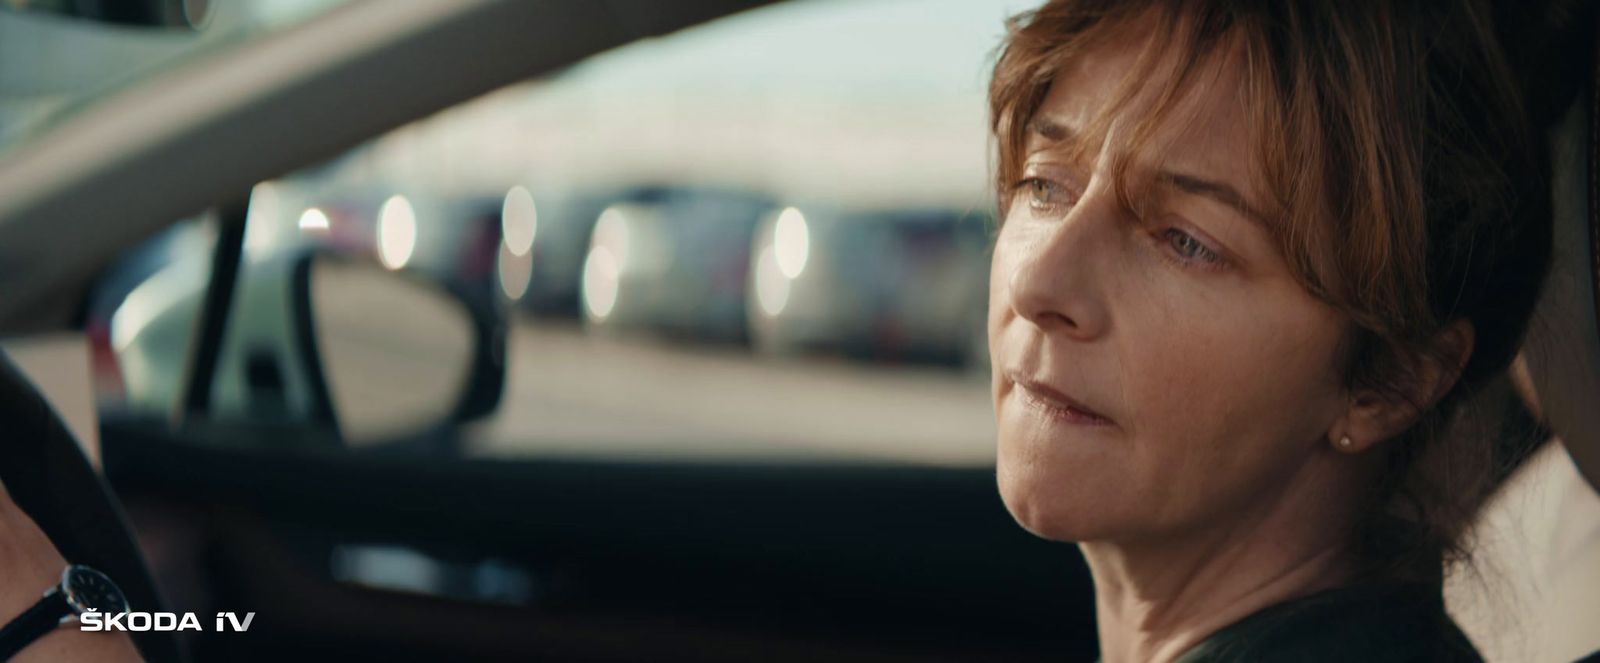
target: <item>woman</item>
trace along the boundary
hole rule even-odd
[[[1019,524],[1040,537],[1078,543],[1094,577],[1101,653],[1105,661],[1478,660],[1477,654],[1443,610],[1439,587],[1463,532],[1494,483],[1493,437],[1474,430],[1468,399],[1505,375],[1550,261],[1547,166],[1484,8],[1476,3],[1279,1],[1227,2],[1054,0],[1014,21],[990,86],[1002,219],[991,274],[990,340],[998,427],[998,483],[1004,502]]]

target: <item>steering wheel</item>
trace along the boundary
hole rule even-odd
[[[33,519],[69,562],[89,565],[107,574],[119,585],[133,610],[144,612],[165,611],[165,604],[119,505],[104,481],[88,462],[77,441],[45,399],[9,359],[0,354],[0,424],[6,432],[0,443],[0,478],[16,504]],[[146,631],[130,633],[143,658],[151,663],[181,662],[187,660],[175,633]]]

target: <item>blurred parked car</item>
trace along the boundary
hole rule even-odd
[[[806,350],[828,350],[873,357],[927,359],[954,362],[982,361],[989,243],[989,217],[981,213],[956,209],[843,209],[817,205],[784,208],[765,219],[754,240],[748,315],[750,334],[759,348],[767,352],[790,353]]]
[[[524,207],[533,210],[534,225],[531,237],[529,274],[519,301],[523,308],[541,316],[578,318],[581,314],[580,290],[585,260],[589,252],[592,233],[601,214],[609,207],[620,204],[655,204],[666,196],[668,189],[656,184],[631,187],[542,196],[536,199],[532,193],[523,198],[526,189],[514,188],[508,193],[505,203],[508,210]],[[514,291],[514,286],[508,286],[508,291]]]
[[[258,220],[284,226],[292,235],[297,228],[300,244],[311,243],[346,254],[370,256],[392,270],[407,270],[422,273],[477,300],[502,291],[496,272],[504,232],[501,197],[487,195],[420,193],[385,185],[315,187],[311,185],[278,184],[282,209]],[[295,193],[295,188],[310,189],[310,193]]]
[[[669,191],[656,202],[627,202],[609,206],[598,216],[584,264],[581,286],[584,318],[591,327],[606,329],[646,329],[677,336],[723,341],[742,341],[746,338],[745,313],[751,242],[758,222],[774,203],[765,195],[731,188],[682,188]]]

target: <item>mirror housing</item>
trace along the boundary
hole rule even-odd
[[[496,410],[504,387],[506,326],[504,310],[416,272],[387,270],[374,261],[311,246],[242,263],[223,332],[206,411],[184,425],[246,429],[271,428],[280,432],[262,437],[322,447],[335,440],[344,446],[404,439],[482,417]],[[162,279],[159,273],[140,287],[114,315],[117,360],[124,376],[127,401],[135,412],[177,413],[179,390],[173,382],[183,374],[187,333],[197,322],[204,290],[198,279]]]

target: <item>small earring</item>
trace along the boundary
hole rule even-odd
[[[1347,450],[1351,449],[1352,445],[1351,439],[1347,436],[1342,436],[1337,443],[1337,446],[1342,450]]]

